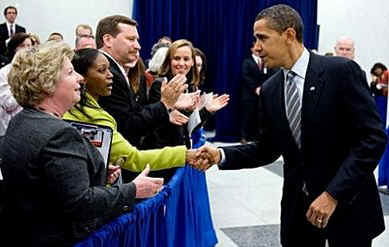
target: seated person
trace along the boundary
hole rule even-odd
[[[163,183],[163,179],[147,177],[148,168],[130,183],[106,187],[107,174],[104,160],[95,147],[74,128],[62,119],[63,114],[80,100],[82,77],[74,71],[71,62],[73,50],[63,42],[48,42],[37,48],[22,50],[16,54],[9,76],[9,84],[17,101],[24,109],[11,120],[1,147],[3,163],[1,167],[4,179],[6,203],[0,224],[3,242],[11,243],[15,246],[72,246],[115,217],[132,209],[135,198],[145,198],[153,196],[160,190]]]
[[[145,168],[146,164],[150,165],[151,170],[159,170],[174,167],[179,167],[184,166],[186,161],[194,158],[195,151],[191,150],[187,150],[185,146],[167,147],[160,149],[140,151],[130,144],[117,130],[117,125],[115,119],[107,112],[99,106],[98,102],[99,96],[110,96],[112,88],[112,75],[109,68],[109,62],[105,56],[96,49],[87,48],[76,51],[76,54],[72,61],[75,70],[84,77],[86,90],[81,96],[81,101],[64,115],[64,119],[107,126],[113,129],[113,139],[111,149],[110,160],[113,164],[124,157],[124,162],[120,167],[135,172],[140,172]]]

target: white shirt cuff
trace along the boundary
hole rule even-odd
[[[221,164],[225,163],[226,159],[225,153],[223,149],[222,148],[218,148],[219,151],[221,155],[220,163],[219,161],[218,165],[223,165]]]

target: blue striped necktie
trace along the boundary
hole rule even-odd
[[[299,149],[301,148],[301,105],[300,98],[296,84],[296,74],[292,71],[287,72],[286,87],[286,113],[290,128],[293,136]]]

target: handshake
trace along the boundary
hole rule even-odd
[[[205,145],[198,149],[191,149],[186,151],[186,162],[190,164],[193,167],[199,170],[204,171],[205,171],[213,165],[215,164],[219,164],[221,160],[221,154],[218,148],[207,145]]]

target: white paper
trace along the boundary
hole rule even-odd
[[[198,108],[197,109],[193,111],[189,118],[189,120],[187,124],[187,129],[190,137],[195,128],[200,124],[201,124],[201,119]]]

